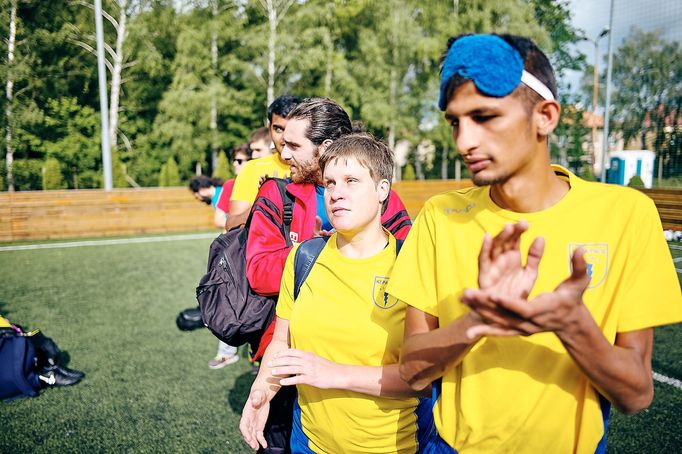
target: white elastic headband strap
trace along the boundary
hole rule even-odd
[[[547,100],[551,100],[555,99],[552,93],[548,87],[533,75],[524,69],[522,73],[521,81],[527,86],[540,95],[543,99]]]

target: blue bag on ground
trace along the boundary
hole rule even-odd
[[[36,354],[33,346],[29,338],[10,329],[0,331],[0,399],[9,399],[23,397],[36,397],[39,393],[40,381],[35,371]]]

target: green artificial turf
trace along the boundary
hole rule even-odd
[[[220,370],[208,370],[207,361],[216,353],[217,341],[206,329],[183,333],[175,327],[175,317],[180,310],[195,305],[194,288],[205,270],[209,239],[199,240],[127,245],[119,245],[0,253],[1,286],[0,293],[0,313],[30,328],[41,328],[45,335],[53,338],[70,359],[69,367],[87,372],[86,378],[76,386],[46,390],[37,398],[23,399],[0,405],[0,452],[249,452],[238,433],[239,415],[252,379],[246,359]]]
[[[0,452],[127,452],[144,453],[173,452],[213,452],[230,453],[249,452],[238,432],[239,415],[253,378],[246,360],[217,371],[207,369],[207,361],[216,353],[217,341],[206,329],[182,333],[175,327],[175,317],[180,310],[195,305],[194,288],[204,272],[210,238],[182,241],[9,252],[0,252],[0,313],[29,328],[40,328],[66,352],[69,367],[85,371],[88,376],[76,386],[44,390],[39,397],[0,404]],[[651,408],[635,416],[624,416],[613,410],[608,452],[676,452],[682,444],[682,391],[657,382],[655,399]],[[667,376],[682,379],[682,325],[657,328],[653,368]],[[673,250],[673,256],[682,255],[682,251]]]

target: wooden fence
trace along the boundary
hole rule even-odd
[[[172,188],[118,189],[109,192],[98,190],[41,191],[0,193],[0,241],[6,241],[109,236],[206,230],[213,228],[213,211],[211,207],[197,201],[186,187]]]
[[[100,190],[47,191],[0,193],[0,241],[40,240],[49,239],[108,236],[214,230],[212,208],[196,201],[187,188],[146,188],[142,189],[118,189],[108,193]],[[433,195],[471,185],[470,181],[438,180],[396,182],[394,188],[405,204],[411,217],[415,217],[427,199]],[[643,191],[653,199],[658,209],[665,229],[682,230],[682,189],[652,189]]]

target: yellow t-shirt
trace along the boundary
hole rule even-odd
[[[258,191],[260,178],[266,174],[270,177],[274,177],[276,172],[278,178],[286,178],[290,173],[290,165],[281,161],[278,153],[275,152],[269,156],[251,160],[246,163],[242,170],[236,178],[230,200],[235,200],[244,201],[253,204],[256,198]]]
[[[336,245],[335,234],[328,241],[300,290],[297,300],[293,302],[294,274],[294,256],[299,244],[289,254],[284,270],[276,316],[290,321],[291,347],[312,352],[326,359],[342,364],[376,366],[398,363],[402,343],[405,305],[384,293],[396,256],[394,238],[390,236],[389,245],[375,256],[363,259],[351,259],[342,255]],[[301,410],[301,423],[304,433],[309,439],[309,448],[316,452],[337,453],[362,453],[415,452],[417,423],[415,412],[419,400],[415,398],[404,399],[376,397],[345,390],[323,389],[302,385],[298,389],[298,400]]]
[[[546,246],[531,298],[542,292],[551,291],[570,274],[570,256],[578,245],[585,249],[591,281],[584,295],[584,303],[608,340],[614,343],[616,334],[682,321],[682,299],[679,285],[655,206],[647,196],[633,189],[583,181],[558,165],[554,171],[569,182],[571,188],[563,199],[548,209],[533,213],[516,213],[499,208],[490,200],[489,187],[463,189],[435,196],[427,202],[412,228],[399,257],[387,292],[412,306],[437,317],[442,327],[468,312],[460,300],[464,288],[477,288],[477,259],[485,231],[495,236],[506,224],[526,219],[531,227],[522,237],[521,250],[525,253],[534,238],[544,235]],[[459,452],[469,453],[512,452],[517,453],[588,453],[594,451],[603,434],[603,424],[597,392],[575,364],[557,337],[551,333],[541,333],[528,337],[486,337],[477,343],[458,366],[449,368],[442,377],[442,391],[433,413],[441,437]]]

